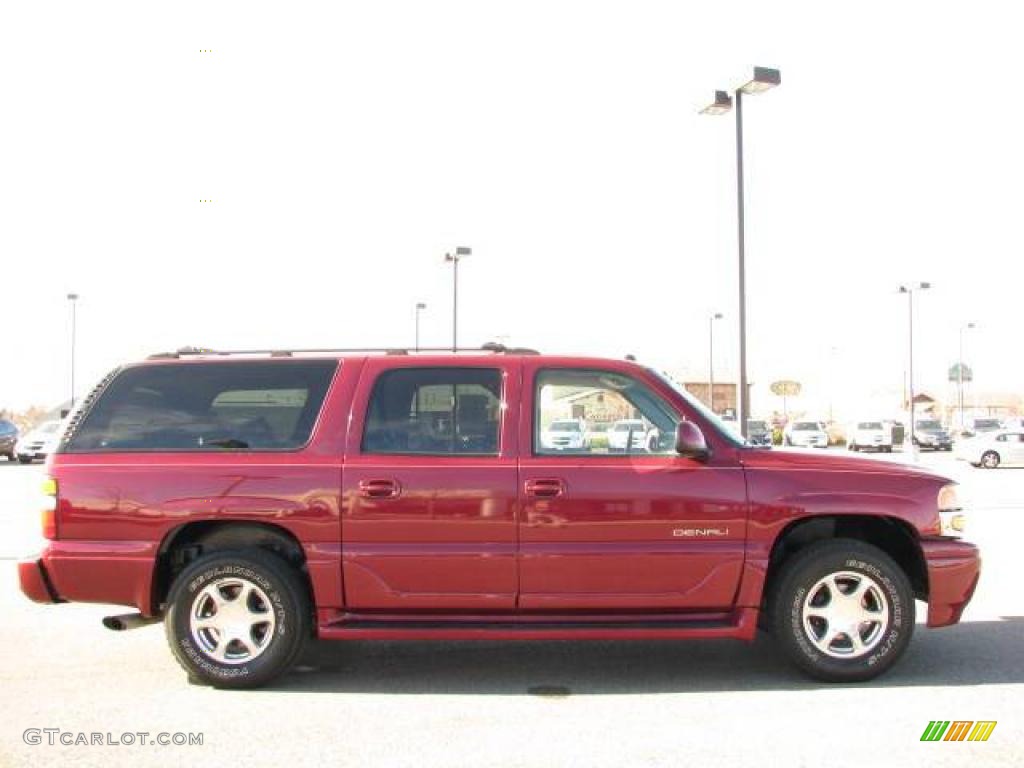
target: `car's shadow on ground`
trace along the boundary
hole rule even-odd
[[[751,645],[726,641],[434,642],[313,642],[293,672],[273,686],[276,690],[316,692],[537,695],[674,693],[678,692],[799,690],[829,687],[803,677],[785,661],[765,635]],[[858,685],[878,687],[1018,684],[1024,682],[1024,617],[1006,617],[1001,621],[970,622],[937,631],[918,626],[909,650],[893,671],[878,680]]]

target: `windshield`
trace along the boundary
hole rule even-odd
[[[880,422],[862,422],[858,424],[858,429],[865,430],[881,430],[884,428]]]
[[[636,431],[644,429],[643,422],[632,421],[630,422],[625,422],[619,423],[614,426],[614,431],[623,432],[630,430]]]
[[[60,421],[50,421],[52,422],[47,422],[38,427],[37,432],[44,434],[51,434],[56,432],[60,424]]]
[[[764,421],[752,420],[748,420],[747,424],[748,428],[748,431],[767,431],[767,423]]]
[[[974,422],[975,429],[998,429],[1000,425],[1000,421],[993,419],[979,419]]]
[[[721,418],[672,379],[668,375],[649,367],[647,371],[659,379],[705,419],[717,430],[723,439],[736,446],[742,446],[746,443],[723,422]]]
[[[917,429],[926,430],[939,430],[942,428],[940,422],[936,420],[918,420],[916,424]]]
[[[551,424],[550,431],[571,432],[580,432],[581,428],[578,422],[568,421],[556,421]]]
[[[794,431],[820,431],[820,427],[818,423],[814,422],[797,422],[794,426]]]

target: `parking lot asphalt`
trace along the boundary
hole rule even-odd
[[[167,649],[160,625],[117,634],[101,627],[100,618],[124,608],[89,605],[32,605],[17,589],[14,562],[38,546],[35,497],[43,468],[0,465],[0,765],[213,765],[494,766],[779,765],[794,766],[1021,765],[1024,761],[1024,592],[1019,588],[1024,528],[1024,469],[977,470],[942,454],[925,454],[919,461],[959,479],[969,514],[969,537],[983,549],[983,575],[975,598],[958,627],[930,631],[920,624],[906,656],[889,675],[869,683],[839,686],[814,683],[792,671],[763,636],[752,645],[735,642],[515,642],[315,643],[296,670],[270,689],[231,693],[189,685]],[[930,720],[998,720],[988,743],[922,743],[919,738]],[[147,732],[146,744],[56,745],[26,743],[26,730],[47,728],[120,742],[126,734]],[[161,733],[202,733],[203,745],[153,746],[147,742]]]

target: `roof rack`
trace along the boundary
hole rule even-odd
[[[521,347],[509,347],[495,342],[491,342],[478,347],[462,347],[454,349],[450,347],[431,347],[409,348],[382,347],[287,349],[218,350],[189,346],[183,347],[173,352],[165,352],[148,355],[147,360],[181,359],[186,357],[209,356],[252,356],[289,357],[304,355],[359,354],[368,354],[381,353],[389,355],[435,354],[442,353],[455,354],[488,352],[494,354],[525,355],[539,355],[537,350]]]

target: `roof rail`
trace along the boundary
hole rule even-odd
[[[182,347],[173,352],[165,352],[148,355],[147,360],[178,359],[197,356],[254,356],[267,355],[273,357],[289,357],[301,355],[324,355],[344,353],[353,354],[365,354],[382,353],[388,355],[434,354],[443,353],[455,354],[488,352],[493,354],[536,355],[540,353],[535,349],[519,347],[507,347],[498,343],[490,342],[479,347],[462,347],[454,349],[450,347],[423,347],[415,348],[377,347],[281,349],[219,350],[190,346]]]

